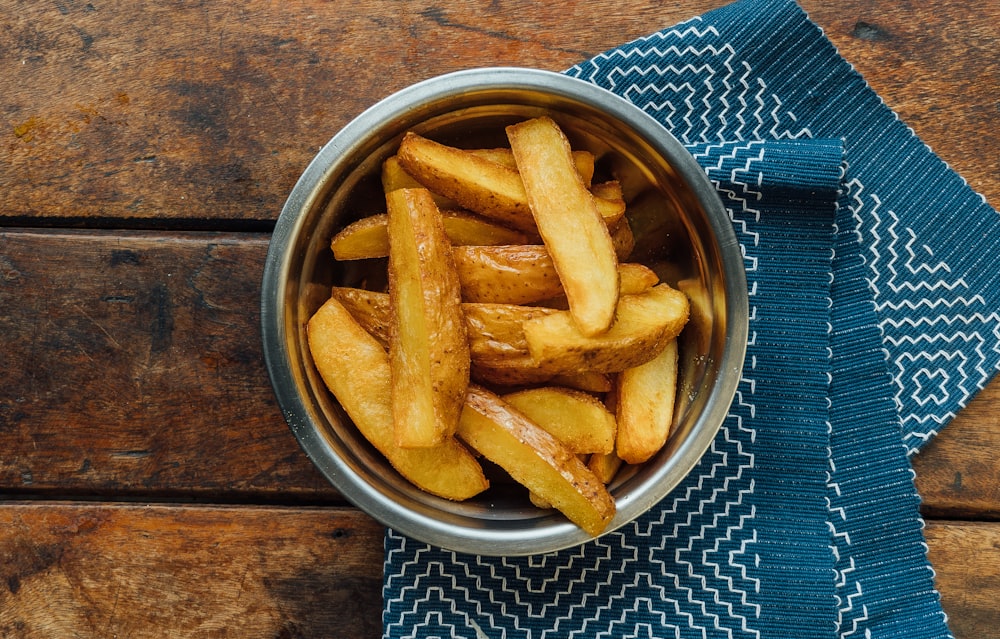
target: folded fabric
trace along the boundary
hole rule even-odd
[[[795,3],[787,0],[744,0],[610,51],[566,71],[626,97],[655,117],[690,149],[716,185],[743,246],[751,296],[750,343],[739,391],[727,420],[706,456],[681,486],[637,522],[575,549],[533,557],[503,558],[463,555],[421,544],[389,530],[386,536],[383,625],[385,637],[950,637],[927,560],[909,456],[934,435],[996,371],[1000,360],[1000,272],[983,262],[1000,250],[1000,217],[892,114]],[[982,249],[967,251],[970,236]]]

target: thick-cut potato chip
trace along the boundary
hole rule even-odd
[[[470,357],[464,316],[461,309],[460,285],[454,263],[452,247],[446,235],[440,213],[426,189],[399,189],[386,194],[390,245],[389,262],[390,331],[389,354],[392,373],[392,401],[397,444],[404,447],[436,446],[452,434],[457,426],[470,374]]]
[[[617,455],[626,462],[634,464],[645,462],[660,450],[668,438],[673,421],[674,407],[677,389],[678,357],[678,345],[675,339],[670,341],[658,356],[646,363],[623,371],[619,374],[616,386],[616,418],[618,426],[616,442]]]
[[[334,236],[331,242],[331,249],[336,259],[341,261],[387,257],[389,245],[387,226],[388,222],[388,214],[374,214],[360,219],[348,225]],[[526,243],[533,238],[527,234],[513,230],[481,217],[461,210],[445,209],[441,211],[444,228],[453,246],[474,245],[520,245]]]
[[[330,298],[310,319],[307,326],[307,337],[313,361],[324,382],[361,433],[389,462],[400,474],[421,489],[447,499],[464,501],[488,488],[488,482],[477,459],[455,438],[447,438],[439,446],[415,449],[406,449],[396,446],[391,403],[391,376],[388,357],[383,347],[358,324],[347,310],[334,298]]]
[[[596,397],[580,391],[552,386],[543,386],[523,390],[503,395],[502,399],[568,446],[575,454],[609,453],[614,447],[616,427],[615,418]]]
[[[612,481],[623,464],[623,460],[618,455],[614,449],[610,452],[606,453],[596,453],[591,455],[587,462],[588,469],[590,469],[600,481],[607,485]]]
[[[580,331],[585,335],[592,336],[605,332],[613,321],[619,294],[617,258],[607,226],[599,214],[594,199],[573,167],[569,142],[556,123],[544,116],[508,126],[506,130],[537,228],[549,252],[562,283],[572,317]]]
[[[595,337],[583,334],[567,311],[558,311],[549,315],[525,321],[523,326],[530,353],[542,368],[550,370],[592,370],[604,372],[617,372],[647,362],[658,354],[666,344],[680,333],[688,319],[689,305],[685,295],[662,282],[640,294],[623,296],[619,302],[615,321],[609,330]]]
[[[469,446],[505,470],[519,483],[592,535],[598,535],[607,527],[615,513],[614,501],[604,484],[564,444],[501,400],[498,396],[478,386],[470,385],[457,434]]]

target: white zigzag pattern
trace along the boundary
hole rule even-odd
[[[868,196],[873,206],[867,212],[858,191],[854,213],[860,227],[866,227],[871,240],[868,244],[871,278],[885,343],[903,352],[891,358],[895,370],[896,404],[905,409],[911,400],[922,411],[904,410],[902,420],[909,452],[915,453],[918,442],[927,440],[955,415],[955,409],[926,410],[932,406],[941,407],[951,404],[960,409],[973,391],[986,383],[996,371],[987,369],[986,364],[991,359],[982,348],[989,340],[993,354],[1000,353],[1000,340],[987,338],[988,333],[1000,338],[1000,312],[988,309],[982,294],[967,295],[968,283],[944,261],[935,258],[933,248],[926,244],[920,244],[916,231],[903,225],[899,216],[892,210],[882,211],[880,199],[874,193]],[[932,371],[907,365],[918,361],[960,363],[951,367],[962,375],[953,381],[943,368]],[[936,385],[941,394],[927,394],[920,378],[929,380],[942,375],[945,381]],[[944,347],[957,341],[975,345],[970,356],[967,351],[949,351]],[[896,333],[899,329],[919,330],[920,334]],[[993,327],[986,335],[981,331]],[[965,327],[956,331],[955,325]]]

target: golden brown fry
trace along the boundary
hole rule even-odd
[[[391,376],[388,357],[383,347],[359,325],[336,299],[330,298],[312,317],[307,326],[307,336],[312,359],[324,382],[361,433],[389,462],[404,477],[421,489],[447,499],[464,500],[486,490],[488,483],[477,460],[465,447],[453,438],[448,438],[435,448],[401,449],[395,444],[391,400]]]
[[[623,462],[613,449],[610,453],[596,453],[590,456],[587,463],[588,468],[606,485],[612,481],[623,463]]]
[[[512,409],[496,395],[478,386],[470,385],[457,433],[460,438],[486,458],[503,468],[518,482],[547,503],[551,504],[568,518],[590,534],[597,535],[603,532],[614,516],[615,504],[607,489],[565,445],[517,411]]]
[[[507,228],[495,222],[461,210],[446,209],[441,211],[444,227],[449,239],[454,246],[473,245],[519,245],[527,243],[534,238],[522,232]],[[348,225],[334,236],[331,242],[331,250],[337,260],[348,260],[376,258],[387,256],[389,243],[387,230],[388,216],[383,213],[362,218]]]
[[[553,120],[544,116],[507,127],[507,133],[539,233],[548,249],[563,286],[573,320],[584,335],[592,336],[605,332],[612,323],[619,294],[617,259],[608,229],[597,209],[594,199],[573,167],[569,142]]]
[[[567,311],[557,311],[547,316],[524,321],[523,326],[530,353],[540,367],[550,370],[593,370],[605,372],[619,371],[644,363],[657,355],[669,341],[680,333],[688,319],[689,305],[685,295],[669,286],[661,283],[640,294],[623,296],[619,302],[616,320],[610,329],[601,335],[589,336],[582,333]]]
[[[563,287],[547,249],[541,245],[503,245],[499,246],[463,246],[454,248],[455,261],[462,287],[462,296],[465,301],[516,304],[525,304],[536,302],[562,294]]]
[[[403,447],[437,446],[455,431],[469,379],[470,359],[465,321],[461,306],[460,286],[450,243],[445,232],[440,213],[427,190],[422,189],[399,189],[386,194],[390,248],[389,261],[390,331],[389,354],[392,373],[392,402],[397,444]]]
[[[638,294],[644,292],[659,282],[659,278],[656,272],[642,264],[634,263],[623,263],[619,265],[619,271],[621,291],[621,295],[632,294]]]
[[[428,188],[457,202],[464,208],[499,221],[513,228],[530,233],[536,231],[518,172],[464,150],[441,144],[408,131],[404,136],[397,154],[400,162],[407,172]]]
[[[610,452],[614,447],[616,426],[615,418],[596,397],[580,391],[553,386],[543,386],[523,390],[503,395],[502,399],[568,446],[574,452],[580,454]]]
[[[575,167],[588,189],[591,185],[595,169],[595,156],[588,151],[580,150],[573,150],[572,154]],[[512,151],[508,148],[501,147],[488,149],[471,149],[470,153],[516,170],[517,166]],[[621,198],[620,184],[617,192],[619,200]],[[613,200],[614,191],[606,191],[611,195]]]
[[[391,330],[390,319],[392,315],[388,294],[350,287],[333,287],[331,293],[332,297],[342,304],[356,321],[386,349],[388,350]]]
[[[617,430],[616,448],[618,456],[625,461],[633,464],[645,462],[660,450],[668,438],[673,420],[674,406],[677,388],[678,356],[677,339],[672,339],[659,355],[647,363],[622,371],[617,380]]]

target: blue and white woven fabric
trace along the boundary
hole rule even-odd
[[[997,371],[1000,361],[1000,269],[981,261],[1000,252],[1000,217],[896,118],[795,3],[788,0],[744,0],[612,50],[566,71],[622,95],[648,112],[688,146],[716,185],[744,250],[751,296],[750,342],[743,377],[730,413],[707,455],[678,489],[636,522],[576,549],[532,557],[501,558],[456,554],[387,531],[383,623],[385,637],[791,637],[950,637],[927,559],[910,459]]]

